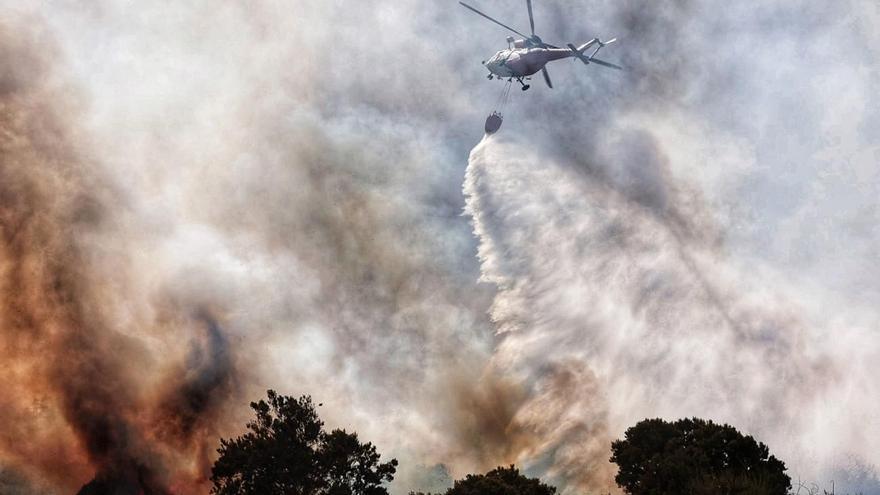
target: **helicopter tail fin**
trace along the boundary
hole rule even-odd
[[[595,37],[594,39],[577,47],[570,43],[567,45],[572,52],[572,55],[580,60],[586,65],[588,65],[592,62],[608,67],[620,70],[622,70],[622,68],[616,65],[594,58],[597,53],[605,46],[616,41],[616,38],[604,42]],[[583,54],[586,50],[594,45],[598,45],[593,53],[588,57]]]

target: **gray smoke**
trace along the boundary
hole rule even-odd
[[[479,225],[474,239],[461,192],[467,156],[502,85],[487,81],[479,61],[504,45],[504,33],[452,2],[349,2],[260,0],[255,2],[92,2],[87,5],[55,0],[32,4],[2,0],[4,96],[11,88],[52,109],[69,143],[35,150],[77,149],[65,174],[51,174],[55,151],[32,153],[36,161],[5,161],[1,172],[38,191],[0,185],[19,201],[6,218],[28,218],[47,237],[18,245],[24,257],[64,273],[79,291],[68,303],[99,324],[66,330],[110,370],[135,355],[135,365],[105,389],[130,391],[113,412],[135,461],[155,458],[158,483],[181,491],[201,489],[214,438],[237,433],[247,419],[247,403],[270,387],[286,394],[314,394],[329,424],[353,429],[403,464],[395,491],[435,487],[470,472],[513,461],[569,489],[608,489],[608,441],[643,416],[704,414],[756,433],[805,478],[825,480],[841,466],[866,474],[877,461],[874,362],[877,356],[877,200],[877,7],[869,1],[816,5],[800,1],[738,6],[726,2],[536,1],[538,32],[551,44],[619,36],[602,55],[629,68],[621,74],[561,61],[549,67],[557,87],[513,95],[498,142],[483,143],[471,156],[468,208]],[[24,378],[40,350],[4,347],[24,364],[8,377],[23,401],[1,413],[19,427],[0,444],[0,464],[66,491],[92,478],[103,464],[85,454],[57,396],[58,380]],[[484,0],[479,6],[519,27],[526,26],[525,7],[516,1]],[[37,453],[60,446],[72,463],[59,467]],[[52,286],[50,277],[28,283],[33,293]],[[29,143],[53,135],[32,125]],[[51,431],[28,448],[15,440]],[[108,352],[120,338],[132,345],[119,355]],[[169,409],[157,405],[184,396]]]
[[[877,492],[875,436],[878,430],[872,398],[878,391],[868,377],[877,372],[877,314],[868,309],[877,289],[863,281],[877,246],[876,197],[858,175],[866,173],[880,136],[866,124],[877,116],[864,89],[878,86],[876,67],[864,64],[878,48],[869,30],[877,10],[866,4],[849,3],[843,11],[808,5],[763,7],[745,11],[682,2],[603,11],[625,28],[624,38],[639,48],[622,52],[629,77],[611,82],[602,74],[529,112],[552,116],[565,125],[531,126],[531,140],[506,134],[484,140],[472,153],[465,190],[480,245],[483,278],[499,286],[491,315],[505,337],[492,360],[532,381],[541,380],[548,358],[587,367],[599,380],[582,389],[596,398],[571,422],[569,393],[559,395],[556,407],[543,408],[549,423],[603,427],[610,440],[641,417],[701,415],[731,422],[764,439],[787,460],[796,478],[844,482],[844,489]],[[565,486],[601,487],[609,474],[589,466],[608,457],[571,441],[579,469],[569,470],[566,458],[536,461],[544,472],[563,478]],[[850,50],[833,58],[824,55],[829,40],[845,41]],[[573,112],[570,100],[584,98],[583,112]],[[822,85],[836,86],[835,96],[817,94]],[[823,60],[819,68],[806,60]]]

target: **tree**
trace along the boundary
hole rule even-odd
[[[267,402],[263,400],[250,404],[257,418],[247,424],[248,432],[234,439],[221,439],[220,454],[212,469],[212,494],[221,495],[388,495],[382,484],[392,480],[398,463],[396,459],[380,464],[380,455],[371,443],[361,443],[355,434],[339,429],[326,433],[309,396],[304,396],[297,399],[279,395],[269,389]]]
[[[729,425],[719,425],[709,421],[696,418],[679,420],[673,423],[658,419],[647,419],[626,430],[624,439],[613,442],[611,460],[620,467],[614,481],[629,495],[786,495],[791,486],[784,463],[768,453],[768,447],[749,436],[745,436]]]
[[[446,491],[444,495],[553,495],[557,492],[554,487],[541,483],[537,478],[528,478],[520,473],[512,464],[509,468],[499,467],[485,474],[477,475],[467,475],[464,479],[455,481],[454,486]],[[420,493],[416,494],[411,491],[410,495],[429,495]]]

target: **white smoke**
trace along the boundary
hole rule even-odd
[[[794,479],[827,479],[856,460],[860,466],[879,464],[880,421],[874,414],[878,386],[867,377],[880,371],[877,343],[865,344],[869,332],[848,318],[811,318],[815,301],[792,299],[793,288],[763,265],[743,266],[710,241],[683,236],[668,214],[665,200],[633,202],[631,195],[666,197],[674,184],[686,190],[684,181],[673,178],[660,159],[606,164],[609,168],[639,165],[638,179],[612,182],[594,180],[520,145],[486,137],[471,153],[464,189],[479,245],[483,279],[498,286],[491,316],[502,339],[492,359],[494,365],[537,386],[564,370],[577,381],[558,391],[534,390],[513,420],[529,425],[548,443],[535,451],[523,450],[519,461],[552,478],[562,478],[569,494],[577,488],[603,489],[614,471],[607,469],[608,442],[621,436],[625,428],[646,417],[674,418],[697,416],[731,423],[762,440],[789,465]],[[599,446],[569,433],[574,428],[586,428]],[[843,421],[841,416],[858,417],[858,421]],[[614,142],[614,131],[602,136]]]
[[[641,417],[700,414],[754,432],[803,477],[822,481],[835,465],[877,463],[876,407],[878,203],[877,7],[871,0],[821,4],[804,0],[735,5],[722,0],[657,2],[630,0],[536,2],[538,32],[552,43],[618,35],[622,42],[602,53],[631,70],[605,73],[568,60],[549,67],[557,88],[517,92],[500,135],[476,149],[468,176],[469,208],[478,229],[483,285],[468,221],[461,217],[463,160],[500,85],[488,82],[478,61],[504,45],[505,33],[450,1],[390,0],[359,2],[264,0],[249,2],[93,2],[0,0],[12,40],[33,29],[52,71],[34,71],[76,111],[60,106],[89,176],[115,191],[102,215],[103,229],[74,232],[92,254],[83,270],[110,329],[139,342],[136,388],[147,394],[178,367],[203,328],[168,317],[190,307],[210,308],[222,328],[238,370],[233,394],[216,397],[222,413],[205,438],[238,434],[249,415],[247,404],[270,386],[285,394],[312,393],[329,425],[350,428],[402,462],[395,493],[441,486],[452,478],[515,461],[565,487],[609,488],[608,442]],[[0,463],[47,484],[61,477],[21,452],[19,437],[8,435]],[[487,0],[479,6],[519,27],[526,19],[521,1]],[[95,474],[82,460],[58,489],[77,487]],[[24,413],[6,422],[24,432],[44,431]],[[11,389],[39,396],[22,377],[13,376]],[[34,60],[13,58],[8,72],[27,71]],[[58,445],[76,446],[60,419]]]

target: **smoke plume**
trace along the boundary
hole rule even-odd
[[[618,37],[601,55],[628,68],[619,73],[564,60],[549,67],[555,86],[513,94],[501,133],[471,149],[502,83],[487,81],[480,61],[504,45],[504,32],[451,2],[396,1],[349,2],[261,0],[250,2],[22,2],[0,0],[0,373],[8,395],[0,404],[0,491],[67,494],[110,486],[129,493],[204,493],[219,437],[237,436],[250,415],[247,404],[270,388],[289,395],[312,394],[327,425],[351,429],[402,463],[392,493],[441,488],[455,478],[514,462],[568,492],[613,490],[608,443],[645,416],[707,416],[756,434],[804,480],[848,479],[850,490],[876,491],[877,393],[878,217],[878,11],[872,2],[853,0],[824,5],[800,1],[731,6],[729,2],[535,1],[537,32],[551,44]],[[485,0],[478,6],[517,27],[527,26],[524,6],[516,2]]]
[[[519,462],[543,464],[547,475],[561,480],[562,486],[597,491],[609,486],[613,472],[607,462],[607,445],[629,425],[647,416],[679,417],[697,415],[731,422],[759,435],[789,459],[804,459],[803,455],[818,455],[807,431],[816,415],[823,416],[824,402],[846,378],[847,370],[799,316],[796,304],[738,293],[750,282],[736,276],[712,244],[686,240],[676,232],[679,226],[603,184],[580,180],[574,172],[537,157],[516,146],[487,138],[473,151],[464,188],[480,245],[484,279],[499,287],[490,315],[504,337],[492,358],[495,365],[533,385],[534,391],[520,401],[514,423],[538,432],[540,448],[521,450]]]
[[[604,446],[641,418],[701,416],[729,422],[765,440],[788,464],[795,479],[849,479],[845,489],[875,493],[875,448],[860,432],[878,430],[868,398],[878,394],[867,374],[876,373],[876,315],[862,306],[874,293],[853,270],[874,270],[854,253],[877,243],[868,219],[877,205],[851,181],[868,165],[864,149],[876,149],[877,133],[853,130],[875,113],[863,110],[863,87],[878,87],[875,68],[855,78],[851,71],[866,54],[857,51],[815,73],[780,54],[779,49],[818,56],[825,50],[812,36],[846,32],[847,15],[814,7],[795,14],[783,5],[746,12],[684,2],[599,9],[600,20],[639,49],[622,51],[626,77],[598,72],[549,100],[528,100],[526,115],[552,115],[555,126],[531,117],[528,136],[508,133],[487,137],[472,150],[464,188],[479,247],[482,279],[498,287],[490,314],[501,339],[491,359],[494,368],[519,378],[530,391],[517,401],[517,411],[540,410],[545,425],[578,425]],[[579,440],[565,441],[563,450],[544,445],[537,455],[525,446],[513,457],[568,489],[604,490],[611,483],[606,451]],[[545,379],[546,369],[572,369],[592,379],[552,397],[529,388]],[[852,102],[839,103],[816,93],[818,85],[845,82],[853,83]],[[768,74],[801,82],[787,86],[805,108],[765,79]],[[772,50],[754,50],[746,59],[739,46],[770,39],[781,42]],[[792,25],[767,27],[766,21],[791,14]],[[865,30],[847,33],[854,46],[864,46]],[[839,127],[815,126],[819,115],[825,115]],[[840,145],[824,146],[822,139],[839,133]],[[765,78],[741,71],[741,59]],[[816,178],[809,167],[835,169]],[[845,216],[856,230],[836,228]],[[850,108],[851,120],[840,117],[840,105]],[[776,159],[798,164],[790,173]],[[572,416],[573,396],[584,402]],[[852,3],[849,13],[863,11],[864,4]]]
[[[108,233],[119,227],[113,217],[126,208],[125,200],[114,186],[94,172],[86,138],[71,125],[80,110],[75,97],[53,82],[51,48],[38,32],[17,31],[13,34],[2,25],[2,153],[0,167],[2,291],[2,345],[4,382],[10,385],[2,410],[5,427],[1,449],[19,469],[71,492],[94,475],[97,481],[124,487],[124,493],[168,493],[172,486],[178,493],[193,493],[201,484],[216,437],[213,418],[232,382],[234,363],[217,323],[206,308],[158,304],[152,320],[128,311],[126,288],[130,261],[119,243],[107,242]],[[178,361],[173,350],[167,362],[155,362],[153,353],[172,339],[192,344],[188,358]],[[149,340],[161,338],[166,333],[165,343]],[[154,378],[168,374],[160,383]]]

